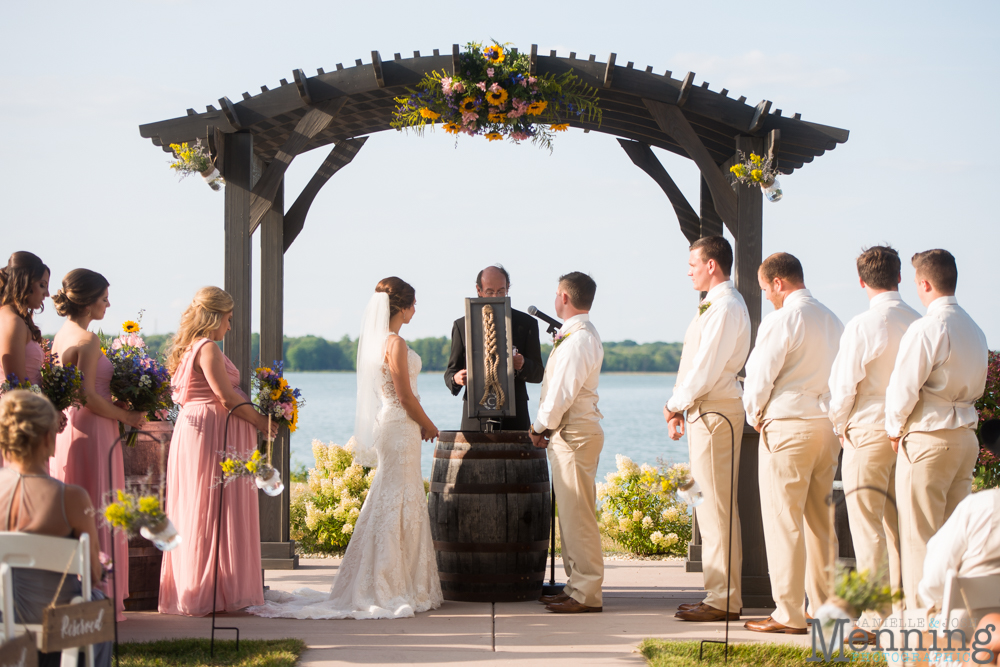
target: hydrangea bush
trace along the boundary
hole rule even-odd
[[[691,538],[692,518],[686,506],[677,499],[676,493],[679,482],[690,472],[686,464],[667,465],[661,462],[657,468],[647,464],[638,465],[625,455],[617,454],[616,459],[617,471],[607,474],[605,483],[599,483],[597,496],[600,508],[599,524],[602,532],[623,548],[638,555],[667,554],[682,555]]]
[[[346,548],[375,473],[375,469],[364,467],[354,461],[353,442],[344,447],[333,443],[325,444],[315,439],[311,444],[316,466],[308,471],[308,482],[292,485],[290,514],[292,538],[297,541],[307,553],[338,553]]]

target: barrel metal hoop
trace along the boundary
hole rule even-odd
[[[472,484],[453,484],[438,482],[432,482],[430,488],[430,493],[459,494],[475,494],[479,495],[496,494],[519,494],[548,493],[550,489],[549,482],[525,483],[518,484],[514,483]]]
[[[439,541],[433,541],[434,551],[445,552],[474,553],[505,553],[528,552],[547,552],[549,547],[549,540],[521,542],[486,543],[453,542]]]
[[[510,459],[518,460],[523,459],[542,459],[546,458],[546,454],[545,449],[535,449],[529,450],[450,450],[434,449],[433,457],[437,459],[464,459],[468,460],[475,459],[493,460]]]
[[[471,574],[439,572],[439,577],[442,582],[477,583],[489,584],[498,583],[522,583],[538,581],[543,581],[545,577],[545,571],[535,572],[513,574]]]

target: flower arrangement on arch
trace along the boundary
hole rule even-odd
[[[692,521],[687,508],[677,500],[676,492],[681,481],[689,475],[687,464],[661,465],[657,468],[647,464],[638,465],[625,455],[617,454],[616,459],[616,471],[607,474],[605,483],[598,483],[597,497],[600,507],[599,525],[602,531],[614,541],[631,552],[641,555],[669,553],[681,554],[691,539]]]
[[[176,171],[180,174],[181,179],[195,173],[199,173],[213,191],[218,191],[225,182],[220,173],[213,163],[207,147],[203,145],[200,139],[189,145],[187,142],[180,144],[170,144],[170,149],[174,152],[175,160],[170,163],[170,168]]]
[[[396,98],[397,105],[391,126],[399,130],[413,128],[420,134],[427,125],[442,124],[448,134],[482,135],[491,142],[506,138],[515,143],[527,141],[551,151],[555,133],[568,130],[568,119],[581,118],[600,123],[602,116],[596,89],[583,83],[571,70],[559,75],[530,73],[530,57],[509,48],[509,44],[494,42],[489,45],[471,41],[459,58],[459,69],[452,77],[443,71],[433,71],[427,74],[408,95]]]
[[[761,156],[752,152],[748,158],[741,150],[737,152],[737,163],[730,167],[730,172],[733,176],[735,182],[746,185],[750,187],[759,186],[769,201],[774,202],[779,201],[783,195],[780,185],[777,179],[778,170],[773,166],[771,156]]]
[[[147,421],[167,421],[174,406],[171,394],[171,379],[169,371],[159,358],[150,354],[141,333],[142,310],[136,321],[128,320],[122,323],[122,333],[113,338],[100,333],[102,351],[111,363],[113,370],[110,389],[114,399],[128,405],[127,409],[145,412]],[[133,430],[123,442],[130,447],[136,444],[138,433]],[[120,434],[125,437],[125,424],[119,424]]]
[[[290,432],[295,432],[297,425],[299,408],[305,405],[299,389],[290,387],[287,381],[283,376],[283,361],[274,361],[271,367],[258,366],[254,371],[251,381],[254,392],[254,401],[259,407],[263,414],[288,427]]]

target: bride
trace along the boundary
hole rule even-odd
[[[439,432],[421,407],[417,393],[417,376],[421,369],[421,359],[398,334],[403,324],[409,323],[415,312],[415,292],[413,287],[395,276],[380,281],[365,311],[358,348],[357,368],[358,390],[354,444],[354,459],[366,467],[378,467],[330,593],[303,588],[292,592],[266,591],[264,604],[246,610],[259,616],[315,619],[355,618],[360,619],[402,618],[439,607],[443,599],[441,591],[420,464],[421,440],[434,440]]]

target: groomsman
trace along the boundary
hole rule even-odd
[[[858,571],[867,571],[878,578],[880,586],[898,587],[900,579],[899,526],[896,507],[890,499],[895,499],[896,454],[885,431],[885,395],[901,341],[908,327],[919,318],[919,314],[902,300],[898,291],[901,263],[897,251],[887,246],[874,246],[864,251],[857,259],[859,281],[870,301],[869,309],[851,320],[845,329],[829,380],[831,395],[829,417],[844,449],[842,476]],[[873,639],[881,620],[870,611],[865,611],[858,625]]]
[[[947,250],[935,249],[915,254],[912,259],[918,296],[927,309],[926,315],[912,324],[903,337],[886,393],[886,431],[898,455],[895,483],[899,518],[902,577],[906,608],[915,609],[933,602],[918,600],[918,586],[922,575],[927,542],[944,524],[960,501],[971,493],[971,483],[979,449],[975,430],[978,420],[974,404],[984,393],[988,360],[988,347],[983,333],[954,297],[958,274],[954,258]]]
[[[690,246],[689,273],[695,290],[707,293],[687,330],[676,383],[671,397],[664,407],[670,438],[677,441],[685,432],[685,410],[689,425],[688,440],[692,475],[702,488],[706,500],[696,509],[702,537],[702,559],[706,596],[702,603],[681,605],[676,617],[686,621],[716,621],[725,619],[728,599],[731,620],[738,620],[742,605],[741,588],[742,543],[738,509],[732,504],[732,551],[730,559],[729,548],[731,495],[738,482],[738,467],[744,419],[742,388],[737,378],[750,350],[750,318],[745,302],[730,280],[733,257],[731,245],[721,235],[700,238]]]
[[[772,591],[777,609],[766,620],[746,622],[745,627],[757,632],[807,634],[804,600],[807,592],[812,613],[833,594],[828,584],[837,549],[837,540],[826,499],[831,492],[838,460],[839,444],[827,415],[830,371],[844,327],[837,317],[806,290],[801,262],[789,253],[776,253],[765,259],[758,271],[759,285],[776,310],[761,321],[755,347],[747,362],[743,401],[748,423],[760,432],[759,483],[764,534]]]
[[[560,277],[555,302],[556,315],[564,321],[546,365],[536,419],[529,432],[534,446],[548,449],[561,534],[564,566],[569,580],[561,594],[540,598],[549,611],[560,613],[601,612],[604,569],[600,534],[596,518],[596,472],[605,437],[599,421],[603,417],[597,407],[599,375],[603,360],[603,348],[600,336],[588,317],[596,291],[596,282],[586,274],[574,272]]]

